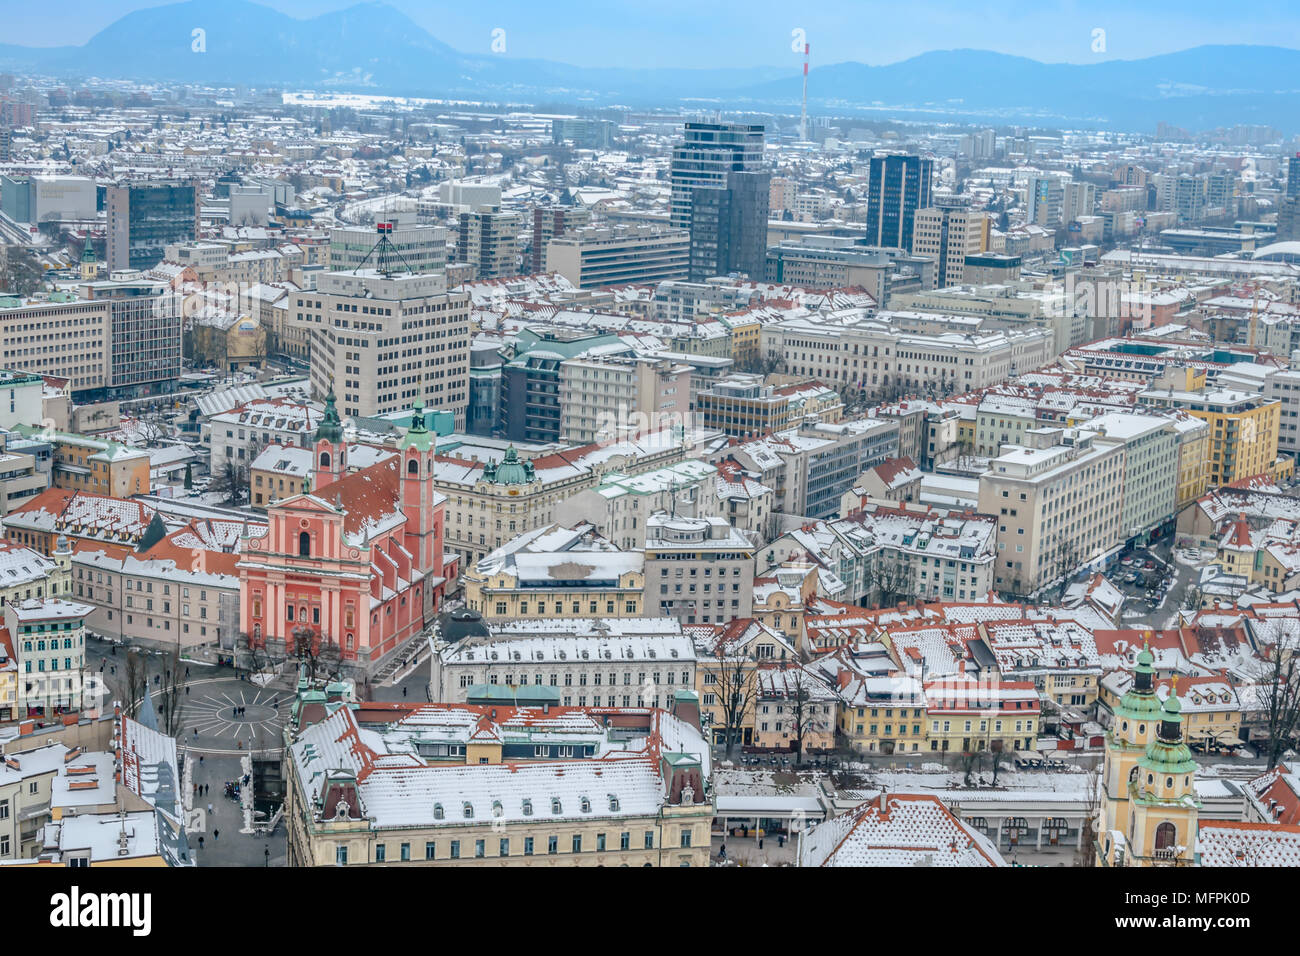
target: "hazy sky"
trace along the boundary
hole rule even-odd
[[[493,28],[506,30],[507,56],[547,58],[587,66],[740,66],[797,64],[799,58],[791,49],[791,30],[802,28],[812,46],[814,64],[855,60],[872,64],[889,63],[931,50],[964,47],[995,50],[1046,61],[1090,62],[1103,58],[1137,58],[1209,43],[1261,43],[1300,48],[1300,5],[1293,0],[1257,0],[1238,4],[1223,0],[931,0],[785,0],[486,0],[438,2],[427,0],[388,0],[438,39],[465,52],[489,52]],[[52,6],[23,0],[0,0],[1,41],[37,45],[79,44],[122,15],[138,8],[163,5],[157,0],[61,0]],[[266,5],[297,18],[354,5],[351,0],[265,0]],[[1093,30],[1104,30],[1105,53],[1095,52]]]

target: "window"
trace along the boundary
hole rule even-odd
[[[310,557],[310,536],[309,532],[304,531],[299,534],[299,557]]]
[[[348,861],[348,850],[346,845],[338,845],[336,848],[336,865],[346,865]]]
[[[508,838],[502,838],[499,842],[499,856],[504,857],[509,856],[509,844],[510,842]]]
[[[558,835],[552,835],[548,837],[548,853],[553,855],[558,853]]]
[[[410,843],[402,843],[400,846],[400,858],[402,862],[410,861]]]
[[[450,843],[450,859],[460,859],[460,840],[452,840]]]
[[[692,845],[692,830],[689,828],[683,827],[681,831],[680,840],[680,846],[683,848],[690,848]]]
[[[385,862],[386,858],[386,844],[377,844],[375,848],[375,862]]]
[[[630,832],[625,831],[620,834],[620,850],[630,850]]]
[[[582,836],[579,834],[575,834],[572,838],[572,853],[582,853]]]
[[[524,839],[524,856],[532,856],[534,852],[534,840],[531,836]]]
[[[436,855],[436,842],[430,841],[425,843],[425,860],[434,860]]]
[[[648,830],[644,832],[644,845],[646,849],[654,849],[654,831]]]
[[[475,858],[485,858],[485,840],[481,839],[477,839],[475,842]]]

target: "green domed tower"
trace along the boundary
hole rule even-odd
[[[1106,735],[1103,778],[1103,816],[1101,823],[1103,830],[1113,830],[1127,819],[1128,785],[1134,775],[1137,764],[1153,738],[1161,707],[1155,688],[1154,654],[1149,650],[1149,634],[1136,658],[1132,683],[1114,710],[1114,720]]]
[[[311,486],[314,491],[318,491],[346,475],[346,443],[343,438],[343,429],[336,405],[336,398],[331,379],[330,390],[326,397],[324,411],[314,436],[314,463]]]
[[[1185,741],[1181,701],[1176,696],[1176,677],[1159,716],[1154,739],[1138,762],[1136,778],[1129,784],[1130,812],[1128,840],[1133,865],[1190,865],[1194,858],[1200,804],[1195,794],[1195,774],[1197,766]]]

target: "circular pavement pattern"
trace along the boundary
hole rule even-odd
[[[285,688],[262,688],[236,680],[217,679],[189,684],[191,693],[184,698],[178,722],[180,741],[191,750],[212,754],[237,754],[255,750],[280,750],[283,730],[292,702],[292,693]]]

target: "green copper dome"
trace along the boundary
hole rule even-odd
[[[1154,719],[1161,712],[1161,703],[1155,691],[1154,678],[1154,655],[1149,649],[1149,645],[1145,641],[1143,648],[1137,655],[1132,684],[1122,697],[1115,709],[1116,716],[1139,721]]]
[[[1155,739],[1148,746],[1146,752],[1138,761],[1138,766],[1151,773],[1158,775],[1194,774],[1197,766],[1184,739],[1182,726],[1181,703],[1176,694],[1176,684],[1162,706]]]
[[[428,429],[422,400],[417,399],[413,405],[410,423],[399,447],[404,450],[413,447],[420,451],[428,451],[432,446],[436,436]]]
[[[512,445],[507,448],[504,458],[499,465],[492,461],[484,468],[484,480],[493,483],[503,485],[518,485],[531,483],[535,477],[534,467],[531,461],[521,461]]]
[[[324,440],[336,444],[342,442],[342,428],[336,405],[336,399],[331,382],[330,390],[326,397],[326,402],[323,416],[318,426],[315,436],[316,441]]]

